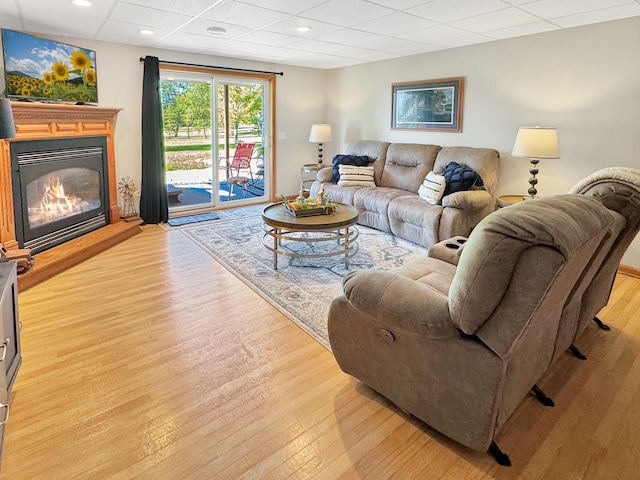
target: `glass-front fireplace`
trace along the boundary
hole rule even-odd
[[[46,140],[15,141],[10,143],[16,236],[20,248],[30,248],[33,253],[37,253],[109,224],[109,210],[106,137],[82,137],[77,138]]]

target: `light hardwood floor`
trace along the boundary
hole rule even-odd
[[[167,232],[156,226],[146,226],[142,233],[19,295],[24,361],[13,390],[11,414],[6,431],[1,479],[233,479],[237,478],[402,479],[637,479],[640,472],[640,280],[620,275],[617,280],[612,300],[600,317],[613,328],[609,333],[590,326],[578,343],[589,359],[583,362],[568,354],[560,358],[539,384],[555,400],[556,408],[545,408],[531,396],[523,401],[497,439],[515,464],[509,468],[498,466],[489,454],[467,450],[394,408],[392,404],[340,371],[330,353],[178,231]]]

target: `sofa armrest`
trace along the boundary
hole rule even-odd
[[[466,191],[461,191],[452,193],[442,198],[442,207],[450,207],[470,211],[481,210],[490,205],[495,201],[491,194],[485,190],[470,190]]]
[[[317,172],[316,177],[317,180],[322,183],[332,183],[333,179],[333,172],[332,167],[325,167],[323,168]]]
[[[428,250],[428,257],[439,259],[452,265],[458,265],[460,255],[467,240],[467,237],[461,236],[455,236],[437,243],[430,246]]]
[[[451,338],[459,335],[458,331],[451,321],[449,312],[448,297],[427,285],[401,275],[387,271],[357,270],[347,274],[343,281],[344,295],[352,306],[391,330],[398,329],[413,334],[429,338]]]

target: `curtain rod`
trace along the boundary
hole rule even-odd
[[[196,64],[180,62],[167,61],[159,60],[159,63],[163,64],[195,67],[217,69],[240,72],[252,73],[271,74],[284,76],[284,72],[274,72],[258,70],[237,68],[231,67],[215,66],[200,64]],[[144,62],[146,57],[140,57],[140,62]]]

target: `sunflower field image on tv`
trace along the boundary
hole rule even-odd
[[[3,29],[5,79],[8,97],[15,99],[28,99],[94,103],[98,102],[95,51],[11,30]]]

